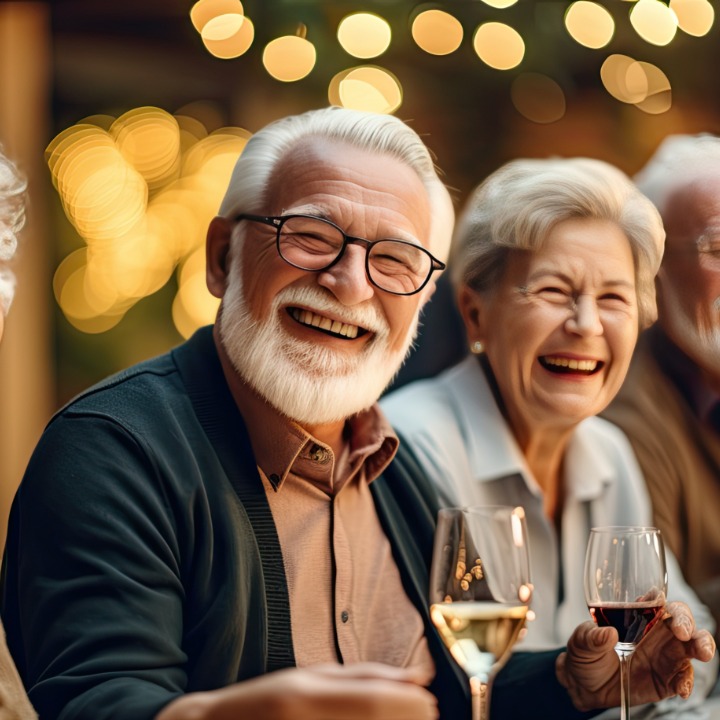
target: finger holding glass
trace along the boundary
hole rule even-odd
[[[513,646],[521,635],[528,615],[532,586],[530,582],[527,531],[523,509],[506,506],[443,508],[438,515],[430,579],[431,617],[450,653],[470,678],[473,720],[486,720],[489,716],[490,691],[492,680],[509,658]]]
[[[663,541],[659,530],[651,527],[600,527],[591,529],[587,550],[584,576],[585,597],[592,618],[599,627],[613,627],[619,635],[615,648],[620,662],[621,678],[621,720],[629,720],[629,667],[633,652],[643,637],[664,614],[667,591],[667,575]]]

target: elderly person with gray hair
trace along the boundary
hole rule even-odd
[[[653,201],[662,216],[667,235],[665,254],[657,279],[658,303],[658,322],[641,336],[627,380],[605,415],[624,430],[632,444],[646,478],[653,504],[654,519],[677,557],[686,578],[720,623],[720,525],[717,520],[720,506],[720,138],[709,135],[677,135],[666,138],[635,179],[642,191]]]
[[[10,644],[40,716],[68,720],[182,720],[254,718],[280,720],[457,720],[469,714],[467,685],[431,624],[427,605],[428,569],[436,505],[432,492],[377,406],[378,396],[402,362],[448,248],[454,212],[421,138],[397,118],[330,107],[279,120],[256,132],[240,155],[218,217],[209,224],[206,247],[208,288],[222,301],[216,322],[164,356],[147,361],[82,394],[56,415],[41,438],[13,503],[3,575],[2,609]],[[594,708],[618,701],[617,665],[601,628],[581,628],[564,655],[539,656],[522,679],[529,687],[522,713],[541,695],[556,718],[578,717],[570,702]],[[692,614],[683,611],[657,635],[656,654],[638,663],[638,688],[651,698],[687,691],[693,685],[690,657],[711,658],[713,639],[694,632]],[[555,656],[565,658],[556,677]]]
[[[17,248],[17,235],[25,221],[25,195],[27,184],[15,165],[0,148],[0,340],[2,339],[5,318],[13,298],[15,283],[14,276],[6,264],[12,260]],[[29,701],[6,644],[4,630],[0,624],[0,720],[33,720],[37,717]]]
[[[586,542],[592,525],[651,525],[651,508],[642,476],[627,439],[618,428],[595,416],[609,404],[623,383],[640,330],[656,318],[654,279],[662,258],[664,233],[658,212],[621,171],[596,159],[513,160],[491,175],[471,196],[457,227],[451,265],[457,300],[472,354],[435,378],[414,382],[388,395],[381,405],[405,443],[410,445],[446,505],[520,505],[525,508],[530,540],[534,619],[517,651],[557,648],[577,624],[589,619],[582,582]],[[699,626],[714,628],[712,617],[687,586],[673,556],[668,557],[670,595],[691,606]],[[700,703],[715,679],[716,663],[696,667],[697,695],[681,711]],[[681,712],[674,700],[647,711]]]
[[[25,193],[27,185],[26,181],[19,173],[13,162],[0,149],[0,338],[2,337],[4,318],[7,314],[13,299],[15,287],[15,278],[7,264],[14,256],[18,245],[17,234],[25,223]]]

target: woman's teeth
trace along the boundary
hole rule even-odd
[[[320,329],[346,338],[353,339],[358,336],[360,329],[358,326],[348,324],[319,315],[307,310],[296,308],[290,308],[289,313],[296,321],[302,324]]]
[[[592,373],[598,368],[598,361],[594,360],[580,360],[563,357],[557,357],[545,356],[540,358],[541,363],[546,367],[585,372]]]

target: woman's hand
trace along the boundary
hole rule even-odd
[[[696,629],[692,613],[684,602],[670,602],[666,607],[665,615],[640,642],[630,664],[631,704],[640,704],[657,701],[677,695],[687,699],[692,691],[694,679],[691,659],[709,662],[715,654],[715,643],[709,631]],[[617,706],[620,702],[619,665],[614,646],[618,639],[617,632],[611,627],[599,628],[592,622],[585,622],[576,629],[568,642],[567,651],[558,657],[556,671],[559,682],[566,687],[575,706],[581,710]]]
[[[432,680],[416,669],[403,669],[376,663],[360,663],[352,665],[319,665],[306,668],[295,668],[271,673],[214,691],[189,694],[171,703],[157,716],[155,720],[235,720],[242,717],[270,720],[436,720],[438,714],[436,698],[422,686]]]

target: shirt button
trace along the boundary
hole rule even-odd
[[[342,611],[341,614],[341,620],[343,623],[347,623],[349,619],[349,613],[346,611]]]
[[[327,463],[330,455],[328,451],[324,448],[316,444],[314,444],[310,450],[310,458],[314,461],[323,464]]]

